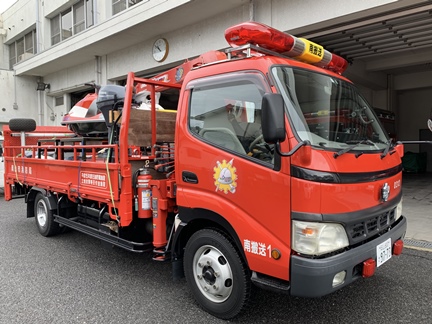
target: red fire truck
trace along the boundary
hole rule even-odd
[[[407,219],[401,215],[402,199],[401,189],[403,145],[391,141],[373,110],[349,80],[340,75],[348,65],[344,59],[305,39],[298,38],[259,23],[247,22],[228,28],[224,34],[231,47],[224,53],[214,53],[213,59],[197,61],[187,69],[182,66],[159,78],[142,79],[129,72],[126,87],[111,85],[102,87],[87,108],[92,111],[86,124],[86,113],[74,119],[70,116],[63,121],[70,127],[38,127],[31,119],[14,119],[4,128],[5,184],[5,200],[21,195],[25,197],[28,217],[35,217],[38,230],[44,237],[58,234],[69,228],[89,234],[113,245],[135,252],[151,251],[156,261],[171,260],[175,279],[184,275],[197,303],[210,314],[225,319],[236,317],[249,303],[252,284],[295,296],[314,297],[326,295],[346,286],[358,279],[372,276],[381,265],[402,252]]]

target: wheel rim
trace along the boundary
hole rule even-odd
[[[206,245],[199,248],[194,255],[193,264],[193,269],[195,281],[197,286],[201,291],[202,294],[208,299],[213,302],[219,303],[223,302],[229,298],[232,292],[233,286],[233,276],[231,267],[226,258],[219,250],[214,247],[209,245]]]
[[[46,225],[47,221],[47,209],[46,204],[43,200],[39,200],[37,203],[37,215],[36,215],[38,223],[40,227],[44,227]]]

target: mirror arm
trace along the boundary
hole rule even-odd
[[[432,141],[397,141],[396,144],[432,144]]]
[[[280,143],[278,140],[275,145],[277,153],[281,156],[286,157],[288,157],[292,155],[296,152],[303,146],[307,145],[311,145],[310,141],[306,140],[302,140],[304,141],[298,143],[292,150],[286,153],[282,152],[280,148]]]

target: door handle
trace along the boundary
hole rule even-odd
[[[192,172],[188,171],[182,171],[182,178],[183,182],[194,184],[197,184],[198,182],[198,178],[196,174]]]

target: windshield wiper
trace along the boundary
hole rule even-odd
[[[392,153],[390,151],[393,151],[394,150],[394,146],[392,142],[390,141],[385,148],[380,156],[382,160],[389,152],[390,152],[390,155],[392,155]]]
[[[337,152],[333,155],[335,159],[340,156],[350,151],[356,147],[362,144],[374,145],[375,147],[375,143],[368,139],[367,140],[355,141],[347,141],[346,144],[352,144],[352,145],[348,146],[348,147],[341,150]],[[355,143],[353,144],[352,143]]]

